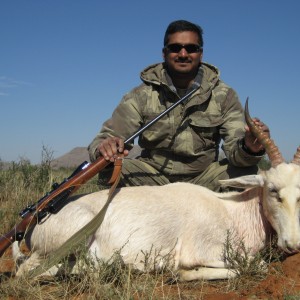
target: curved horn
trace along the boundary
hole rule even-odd
[[[265,149],[268,156],[271,162],[272,166],[273,167],[277,167],[276,166],[281,163],[285,161],[284,160],[278,148],[275,144],[273,140],[268,137],[258,126],[256,126],[249,114],[248,103],[248,97],[245,104],[245,118],[246,122],[249,127],[252,134],[256,137],[258,142],[262,144]],[[298,161],[300,165],[300,152],[299,154]]]
[[[292,161],[292,163],[299,165],[300,165],[300,145],[297,149],[296,155],[295,153],[293,160]]]

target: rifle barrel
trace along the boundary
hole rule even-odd
[[[193,89],[187,94],[169,107],[165,110],[143,127],[140,129],[130,137],[125,140],[124,142],[125,144],[129,143],[151,126],[160,119],[172,110],[177,106],[182,103],[190,97],[198,88],[198,85],[197,87]]]

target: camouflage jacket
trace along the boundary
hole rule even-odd
[[[146,162],[167,175],[198,174],[207,168],[210,164],[218,159],[219,147],[222,140],[222,148],[230,163],[236,166],[250,166],[258,163],[261,157],[248,154],[242,148],[241,141],[244,136],[244,121],[243,110],[235,91],[219,79],[219,72],[217,68],[206,63],[202,63],[203,76],[200,88],[194,93],[186,103],[178,106],[144,132],[139,138],[138,142],[143,151],[140,159]],[[180,98],[178,94],[168,85],[164,63],[148,66],[141,74],[142,84],[125,95],[113,113],[112,117],[104,123],[102,128],[88,148],[91,160],[95,160],[98,155],[97,147],[102,139],[111,136],[118,136],[126,139],[131,136],[139,129]]]

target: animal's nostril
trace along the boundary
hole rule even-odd
[[[298,249],[296,248],[287,247],[287,253],[292,254],[293,254],[299,253],[299,249],[298,251],[299,247]]]

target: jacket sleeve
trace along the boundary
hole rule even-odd
[[[109,137],[120,137],[125,140],[135,133],[138,129],[142,126],[143,122],[140,109],[141,106],[137,99],[140,98],[137,94],[137,89],[134,89],[123,97],[121,101],[114,111],[111,118],[104,122],[100,131],[93,140],[88,147],[89,155],[92,162],[100,155],[97,149],[101,141]],[[127,147],[131,148],[132,144]]]
[[[223,122],[220,129],[221,138],[223,139],[223,143],[222,148],[227,158],[232,165],[239,167],[244,167],[251,166],[257,164],[261,160],[262,156],[248,153],[243,148],[243,140],[245,133],[245,127],[244,114],[242,106],[235,91],[233,89],[229,89],[226,98],[223,109]]]

